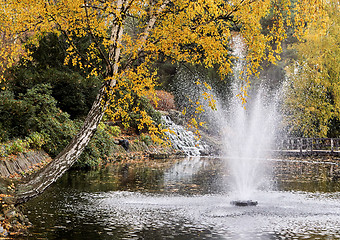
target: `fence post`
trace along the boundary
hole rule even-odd
[[[331,143],[331,154],[333,154],[334,149],[334,145],[333,138],[330,139]]]
[[[313,138],[311,138],[311,155],[313,152]]]
[[[298,141],[299,141],[298,144],[299,144],[300,156],[302,156],[302,145],[303,141],[302,138],[299,138]]]

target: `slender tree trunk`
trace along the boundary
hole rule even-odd
[[[114,78],[118,71],[119,61],[123,31],[123,26],[124,20],[120,23],[117,23],[112,29],[111,36],[111,40],[116,43],[112,47],[109,53],[109,63],[107,66],[103,85],[98,94],[80,130],[77,134],[59,155],[54,159],[45,167],[40,170],[25,182],[18,185],[16,192],[17,203],[24,202],[40,194],[67,171],[77,160],[93,136],[105,112],[107,105],[107,91],[116,85],[116,79]],[[123,0],[117,0],[117,10],[120,11],[123,6]]]
[[[17,196],[17,203],[23,202],[41,193],[49,186],[65,173],[75,162],[81,154],[91,139],[95,132],[105,112],[107,105],[107,91],[116,85],[116,81],[115,77],[118,72],[119,62],[121,51],[121,47],[123,31],[123,26],[125,18],[125,13],[124,18],[111,29],[110,41],[114,42],[108,54],[108,61],[105,76],[107,77],[89,112],[81,129],[78,133],[60,154],[56,158],[26,181],[17,185],[16,198]],[[138,49],[140,53],[144,44],[159,15],[170,1],[171,0],[165,0],[160,6],[151,13],[150,18],[147,24],[143,35],[141,35],[141,44]],[[129,5],[129,0],[117,0],[117,12],[121,11]]]
[[[18,203],[26,201],[31,198],[41,193],[67,171],[75,162],[83,151],[86,146],[89,142],[94,134],[103,116],[106,108],[102,105],[102,101],[106,94],[106,89],[104,85],[100,90],[100,91],[95,100],[90,111],[87,116],[82,127],[75,137],[71,141],[59,155],[45,167],[36,173],[30,178],[25,182],[18,185],[16,193],[17,201]]]

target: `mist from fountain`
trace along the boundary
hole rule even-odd
[[[244,106],[242,104],[240,99],[233,98],[225,119],[225,128],[223,132],[223,138],[224,152],[227,158],[227,168],[230,173],[230,184],[232,191],[237,199],[244,200],[248,200],[252,198],[256,191],[261,188],[268,187],[268,183],[271,176],[270,169],[266,163],[266,159],[270,157],[270,150],[272,147],[279,116],[276,106],[276,99],[274,98],[271,103],[266,103],[264,99],[264,91],[262,90]]]
[[[221,91],[226,93],[228,97],[219,95],[221,100],[218,99],[218,94],[212,90],[208,93],[213,95],[216,102],[217,112],[209,108],[207,102],[201,104],[206,104],[205,109],[204,118],[208,123],[208,127],[211,132],[219,133],[223,150],[222,153],[226,159],[226,170],[228,176],[223,184],[228,187],[227,191],[231,191],[234,196],[235,200],[247,201],[253,198],[257,190],[270,187],[271,178],[270,167],[265,162],[265,158],[270,158],[269,151],[272,146],[280,120],[280,116],[278,108],[278,103],[280,99],[280,91],[269,90],[264,84],[259,84],[260,80],[256,79],[257,84],[252,84],[248,92],[247,103],[243,104],[239,96],[245,77],[246,56],[247,50],[243,40],[240,35],[235,34],[232,39],[231,44],[236,60],[233,69],[234,77],[232,85],[232,91]],[[180,69],[178,76],[179,79],[185,79],[185,81],[180,81],[177,91],[191,99],[195,99],[196,95],[202,95],[202,91],[210,91],[206,89],[199,89],[199,86],[190,88],[188,84],[207,77],[201,74],[195,72],[189,72],[184,69]],[[199,150],[195,149],[197,145],[192,134],[188,137],[181,137],[178,133],[168,136],[176,149],[183,149],[187,150],[189,156],[193,156],[198,155]],[[183,132],[182,130],[178,131],[173,129],[176,132]],[[185,139],[184,143],[181,139]]]
[[[279,94],[271,92],[262,86],[255,87],[248,92],[249,96],[246,104],[242,104],[242,100],[237,95],[240,91],[242,82],[240,74],[243,72],[245,62],[244,60],[245,48],[241,37],[235,36],[233,40],[233,44],[234,54],[238,59],[234,67],[234,74],[233,93],[227,107],[217,101],[217,111],[212,111],[214,126],[219,126],[221,136],[223,145],[223,154],[226,158],[226,167],[228,174],[227,184],[236,200],[245,201],[252,200],[258,189],[268,188],[271,176],[271,172],[265,160],[270,157],[269,153],[273,143],[280,118],[278,107]]]

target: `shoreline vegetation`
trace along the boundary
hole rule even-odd
[[[29,82],[28,86],[22,86],[18,83],[12,83],[4,90],[0,92],[0,112],[5,113],[0,116],[0,222],[0,236],[23,234],[30,225],[29,221],[20,210],[20,187],[44,171],[78,131],[83,121],[82,114],[86,111],[86,107],[80,104],[78,95],[73,95],[64,91],[76,88],[77,82],[73,82],[65,87],[65,83],[58,85],[64,78],[58,75],[54,84]],[[151,135],[145,130],[141,130],[137,127],[140,115],[129,112],[130,124],[128,128],[119,121],[111,121],[105,117],[98,127],[93,137],[82,154],[72,167],[79,169],[91,169],[103,166],[111,163],[129,160],[136,161],[146,161],[146,159],[158,159],[184,156],[182,152],[172,149],[169,144],[162,144],[154,142]],[[184,126],[186,121],[181,112],[176,111],[173,95],[164,91],[158,91],[159,103],[157,107],[148,100],[139,99],[142,107],[151,115],[153,120],[159,124],[161,115],[168,114]],[[92,86],[98,84],[94,79],[91,85],[79,86],[84,93],[93,91]],[[78,99],[79,101],[71,102],[64,98],[56,99],[59,95],[55,93],[62,89],[61,96]],[[125,150],[122,146],[117,144],[121,140],[129,140],[129,151]],[[74,78],[64,73],[65,81]],[[40,178],[50,181],[46,175]],[[33,184],[31,190],[35,190]],[[25,69],[24,75],[28,73]],[[51,77],[55,75],[47,74]]]

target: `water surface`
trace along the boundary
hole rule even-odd
[[[70,171],[44,193],[26,204],[24,209],[34,226],[30,231],[29,239],[340,239],[340,183],[332,177],[333,165],[322,164],[269,162],[274,168],[276,177],[272,178],[273,188],[258,192],[253,198],[260,203],[254,207],[238,207],[230,205],[230,201],[235,200],[224,180],[227,175],[220,158],[195,158],[183,159],[169,163],[151,161],[144,163],[111,165],[99,170],[86,172],[80,171]]]

